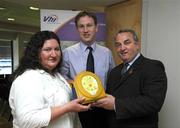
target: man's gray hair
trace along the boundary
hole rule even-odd
[[[135,42],[139,42],[138,36],[137,36],[136,32],[132,29],[121,29],[121,31],[120,29],[116,35],[117,37],[117,34],[128,32],[132,34],[133,36],[133,38]]]

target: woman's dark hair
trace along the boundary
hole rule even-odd
[[[20,63],[18,67],[13,74],[11,80],[13,80],[18,76],[25,72],[26,70],[31,69],[42,69],[46,71],[47,72],[49,72],[46,68],[42,66],[40,58],[39,58],[41,50],[46,40],[53,39],[55,39],[58,43],[60,48],[61,56],[62,56],[62,51],[60,45],[60,41],[58,37],[54,32],[50,31],[40,31],[36,33],[31,37],[31,38],[27,45],[26,50],[25,48],[24,54],[20,61]],[[60,65],[62,61],[62,57],[61,57],[60,61],[56,67],[51,71],[51,75],[59,71]]]
[[[77,28],[77,24],[80,18],[83,17],[87,16],[92,18],[93,19],[96,26],[97,26],[97,18],[95,14],[91,12],[83,11],[79,13],[78,13],[75,18],[75,24]]]

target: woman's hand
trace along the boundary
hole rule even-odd
[[[90,109],[91,105],[90,104],[88,105],[82,105],[82,102],[86,99],[84,98],[79,98],[74,100],[73,100],[65,104],[65,105],[53,107],[51,109],[51,120],[53,120],[57,118],[58,118],[66,113],[71,112],[75,112],[88,111],[86,110]]]
[[[73,100],[68,103],[67,105],[67,109],[72,112],[76,112],[87,111],[89,108],[90,110],[91,104],[85,105],[82,104],[85,99],[86,98],[79,98],[74,100]]]

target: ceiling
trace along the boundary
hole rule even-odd
[[[4,22],[10,24],[15,24],[26,25],[30,26],[39,27],[40,25],[40,11],[34,11],[29,9],[29,6],[37,7],[41,9],[46,9],[65,10],[83,10],[100,11],[104,11],[104,8],[113,4],[124,1],[125,0],[51,0],[53,1],[45,0],[0,0],[0,7],[2,7],[6,9],[4,10],[0,10],[0,16],[1,14],[0,21],[0,22]],[[7,21],[8,16],[9,17],[15,18],[15,21]]]
[[[34,11],[29,9],[30,6],[37,7],[41,9],[65,10],[84,10],[95,11],[99,11],[103,12],[106,7],[115,4],[126,1],[128,0],[50,0],[52,1],[46,0],[0,0],[0,8],[6,8],[3,10],[0,9],[0,42],[5,39],[11,40],[17,37],[17,33],[21,33],[32,34],[40,30],[40,11]],[[15,19],[15,21],[9,21],[7,20],[8,16]]]

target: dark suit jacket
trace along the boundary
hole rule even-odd
[[[149,59],[144,57],[141,55],[131,66],[127,72],[122,76],[121,75],[121,70],[123,65],[121,64],[113,69],[110,74],[108,80],[107,88],[107,92],[115,97],[115,111],[108,111],[107,114],[108,123],[110,128],[157,128],[158,126],[158,113],[160,110],[163,104],[165,98],[167,87],[167,79],[164,66],[163,65],[160,61],[154,60]]]

